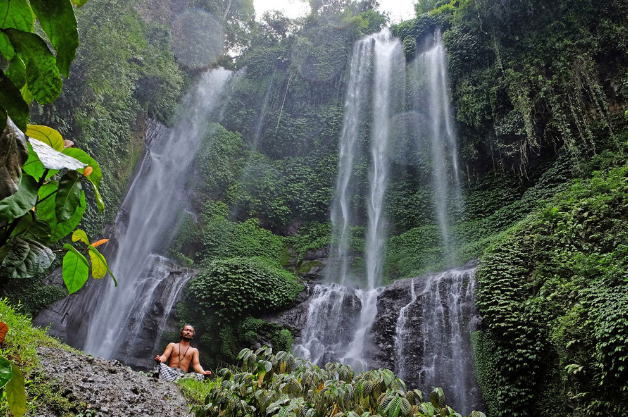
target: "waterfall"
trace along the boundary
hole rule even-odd
[[[308,325],[303,331],[301,337],[304,343],[295,345],[294,351],[297,355],[307,359],[317,364],[322,364],[335,361],[344,356],[353,337],[353,332],[357,325],[362,307],[360,298],[354,289],[337,284],[314,285],[312,300],[308,306],[307,321]]]
[[[448,264],[454,264],[456,260],[452,250],[452,240],[450,222],[452,211],[460,210],[461,195],[460,190],[457,142],[450,107],[450,99],[447,84],[446,61],[446,51],[438,31],[435,36],[435,45],[429,50],[421,54],[415,59],[413,75],[418,81],[425,73],[427,86],[426,93],[418,97],[414,104],[416,110],[427,112],[429,123],[427,131],[428,140],[425,144],[430,150],[430,166],[432,174],[432,190],[434,210],[441,234],[444,257]]]
[[[447,86],[445,51],[439,33],[435,37],[432,48],[418,55],[403,74],[393,74],[395,68],[407,66],[395,64],[401,53],[401,46],[386,29],[359,41],[354,45],[339,152],[338,174],[331,214],[333,237],[326,274],[327,283],[313,286],[305,326],[294,347],[295,353],[319,365],[332,360],[350,364],[359,372],[377,366],[392,366],[408,385],[429,392],[434,385],[442,387],[454,408],[467,413],[472,409],[482,409],[481,397],[475,376],[470,337],[478,322],[474,308],[474,269],[455,269],[424,277],[406,280],[381,288],[387,228],[384,201],[390,173],[390,157],[397,158],[400,164],[425,163],[432,196],[434,219],[440,230],[444,260],[449,264],[454,263],[451,218],[462,209],[456,139]],[[356,170],[363,152],[362,144],[367,136],[370,143],[368,185],[366,198],[365,272],[361,278],[356,270],[350,246],[350,227],[355,225]],[[397,82],[406,79],[414,89],[414,99],[398,102],[398,94],[403,94],[406,86],[400,87]],[[397,301],[386,300],[394,292]]]
[[[231,72],[223,69],[216,69],[203,74],[196,88],[187,95],[184,101],[180,118],[172,130],[155,123],[149,125],[147,151],[123,202],[116,221],[116,247],[108,255],[111,269],[118,279],[117,289],[109,279],[90,286],[83,298],[83,305],[74,310],[74,314],[89,314],[82,324],[88,329],[83,348],[87,353],[107,358],[115,357],[123,360],[127,357],[137,355],[136,350],[149,350],[144,346],[133,346],[138,344],[137,335],[146,324],[145,319],[149,311],[154,307],[157,297],[163,297],[161,305],[163,309],[155,320],[157,327],[165,322],[180,291],[190,277],[188,273],[176,278],[174,284],[166,284],[164,279],[172,274],[164,272],[165,258],[153,254],[165,249],[172,238],[179,215],[185,208],[186,197],[184,191],[188,173],[198,147],[220,109],[226,94]],[[159,335],[156,331],[148,347],[153,348]]]
[[[358,289],[344,289],[344,297],[330,295],[340,291],[334,284],[327,284],[327,290],[320,286],[315,290],[310,307],[328,311],[343,312],[342,304],[349,293],[359,304],[359,316],[350,318],[352,335],[333,338],[326,337],[328,325],[322,319],[344,321],[347,317],[339,315],[329,317],[311,311],[301,339],[303,343],[294,348],[308,359],[318,363],[324,358],[353,365],[357,370],[366,370],[369,366],[367,355],[370,328],[377,314],[377,295],[381,292],[382,268],[386,237],[386,222],[384,210],[384,200],[388,182],[390,162],[388,152],[390,117],[397,95],[393,90],[396,69],[403,71],[404,65],[401,43],[391,35],[387,28],[379,33],[365,37],[354,45],[350,68],[350,78],[346,96],[344,121],[340,141],[338,175],[331,213],[333,236],[338,239],[331,248],[330,261],[326,274],[327,280],[345,285],[357,285],[363,287]],[[351,199],[354,194],[354,174],[356,159],[360,151],[360,139],[370,123],[370,154],[369,187],[367,199],[367,226],[365,258],[366,268],[366,277],[359,278],[350,268],[351,258],[349,254],[350,230],[353,221]],[[314,352],[326,350],[326,355],[318,355]]]
[[[353,174],[354,160],[357,153],[361,122],[368,93],[368,77],[370,70],[372,55],[372,43],[367,40],[361,40],[354,45],[350,68],[350,77],[344,109],[344,116],[343,127],[340,140],[339,161],[339,167],[335,195],[331,210],[331,218],[333,229],[333,235],[338,237],[338,242],[332,246],[330,257],[332,261],[326,272],[327,280],[331,282],[339,282],[346,286],[349,282],[348,274],[349,266],[349,229],[352,220],[350,202],[352,196],[351,181]]]
[[[476,409],[481,409],[481,395],[476,379],[470,338],[471,332],[477,330],[478,318],[474,304],[475,268],[449,270],[421,279],[412,280],[410,286],[413,294],[409,303],[401,309],[397,322],[395,344],[395,359],[397,371],[410,386],[418,387],[427,392],[433,387],[442,387],[452,408],[465,415]],[[415,294],[415,287],[420,289]]]
[[[409,309],[416,301],[417,297],[415,287],[414,279],[410,279],[410,289],[411,297],[410,302],[401,309],[396,324],[395,335],[394,339],[395,343],[395,357],[396,373],[400,379],[406,379],[410,376],[405,367],[406,359],[406,354],[405,349],[412,346],[407,342],[410,342],[410,331],[405,327],[409,319]]]

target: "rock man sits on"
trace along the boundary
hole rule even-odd
[[[198,349],[191,347],[190,344],[194,336],[194,328],[190,325],[185,325],[179,334],[181,338],[179,343],[169,343],[162,356],[156,355],[155,360],[159,365],[160,377],[169,381],[174,381],[188,372],[190,363],[192,363],[193,369],[199,374],[205,376],[211,375],[211,371],[205,371],[200,364],[199,359],[199,353]],[[169,366],[164,364],[170,357]]]

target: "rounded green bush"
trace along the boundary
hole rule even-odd
[[[188,285],[188,291],[197,307],[210,314],[216,315],[220,319],[231,321],[252,314],[267,312],[287,307],[296,297],[303,288],[292,274],[273,264],[261,258],[231,258],[224,260],[214,261],[205,269]]]

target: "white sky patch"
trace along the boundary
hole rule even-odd
[[[265,12],[273,10],[281,11],[285,16],[292,19],[304,16],[309,12],[310,9],[308,0],[254,0],[254,3],[256,18],[259,21]]]
[[[259,21],[262,15],[267,11],[274,10],[278,10],[284,13],[288,18],[296,18],[304,16],[309,12],[309,4],[307,0],[254,0],[254,5],[256,13],[256,17]],[[415,14],[413,5],[417,0],[379,0],[380,5],[379,10],[383,12],[388,12],[391,18],[391,23],[397,23],[404,20],[408,20],[414,18]]]
[[[409,20],[415,17],[414,3],[416,3],[416,0],[379,0],[380,5],[379,9],[383,12],[389,12],[391,20],[391,23],[398,23],[405,20]]]

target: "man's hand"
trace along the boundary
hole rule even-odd
[[[161,363],[161,357],[158,355],[156,355],[155,360],[156,363]]]
[[[212,374],[211,371],[203,371],[202,373],[203,375],[210,376]]]

